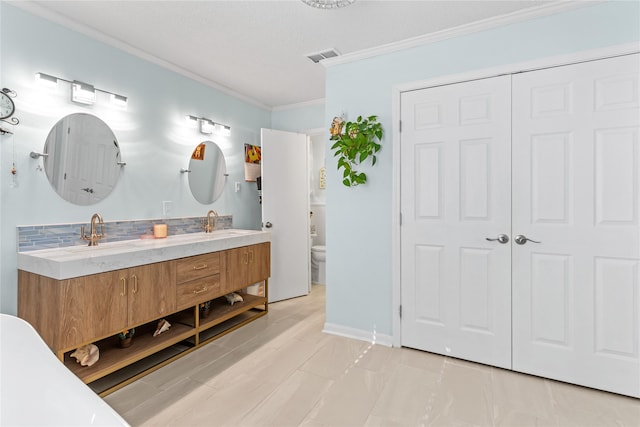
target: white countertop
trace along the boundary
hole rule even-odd
[[[100,243],[96,246],[75,246],[31,251],[18,253],[18,269],[60,280],[127,268],[239,247],[271,241],[271,233],[267,231],[228,229],[226,230],[217,230],[211,233],[194,233],[171,236],[161,239],[140,239],[107,243]]]
[[[0,365],[2,373],[0,377],[0,408],[0,426],[128,426],[127,422],[75,375],[58,360],[32,326],[20,318],[0,313]]]

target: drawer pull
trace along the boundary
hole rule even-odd
[[[208,288],[206,286],[198,290],[194,290],[193,293],[195,294],[199,294],[207,291]]]
[[[201,264],[203,265],[195,266],[194,265],[193,270],[199,270],[207,268],[207,264]]]

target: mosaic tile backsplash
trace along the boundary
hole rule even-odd
[[[90,222],[79,223],[27,226],[17,226],[17,250],[20,252],[80,245],[87,245],[87,241],[81,240],[81,226],[85,225],[85,234],[90,230]],[[136,239],[143,235],[153,235],[153,224],[167,224],[167,236],[203,232],[202,221],[203,217],[186,217],[184,218],[160,219],[124,221],[105,221],[103,226],[106,237],[98,241],[102,243]],[[232,228],[232,215],[220,215],[216,223],[216,229],[227,229]],[[100,226],[97,231],[100,232]]]

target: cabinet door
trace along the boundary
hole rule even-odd
[[[238,290],[247,285],[247,268],[249,256],[246,246],[240,248],[230,249],[225,251],[226,263],[226,267],[224,271],[224,280],[222,281],[221,288],[222,292],[227,293]]]
[[[248,258],[246,285],[250,285],[267,279],[270,275],[270,243],[261,243],[263,244],[252,245],[247,248],[249,253]]]
[[[176,305],[175,274],[175,262],[171,261],[134,267],[128,270],[128,286],[129,294],[128,317],[128,324],[133,326],[163,317],[175,311]]]
[[[60,348],[68,349],[77,346],[105,337],[125,328],[127,319],[126,270],[96,274],[69,280],[63,283],[63,294],[61,300],[63,305],[60,326]]]

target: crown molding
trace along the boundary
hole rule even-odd
[[[305,101],[299,103],[289,104],[278,106],[272,107],[272,111],[275,112],[288,110],[302,108],[311,106],[324,105],[325,103],[325,98],[321,98],[313,100]]]
[[[168,61],[159,58],[154,55],[132,46],[122,41],[109,36],[99,31],[78,22],[65,17],[30,1],[25,1],[14,0],[10,1],[4,1],[5,3],[42,18],[60,25],[68,29],[75,31],[93,39],[169,70],[195,81],[245,102],[266,110],[271,111],[272,107],[231,89],[214,81],[210,80]]]
[[[523,10],[510,13],[431,33],[375,47],[341,55],[337,57],[325,59],[319,62],[326,68],[333,66],[353,62],[420,46],[431,43],[512,24],[558,13],[603,2],[603,0],[586,1],[574,0],[565,0],[554,3],[546,4]]]

